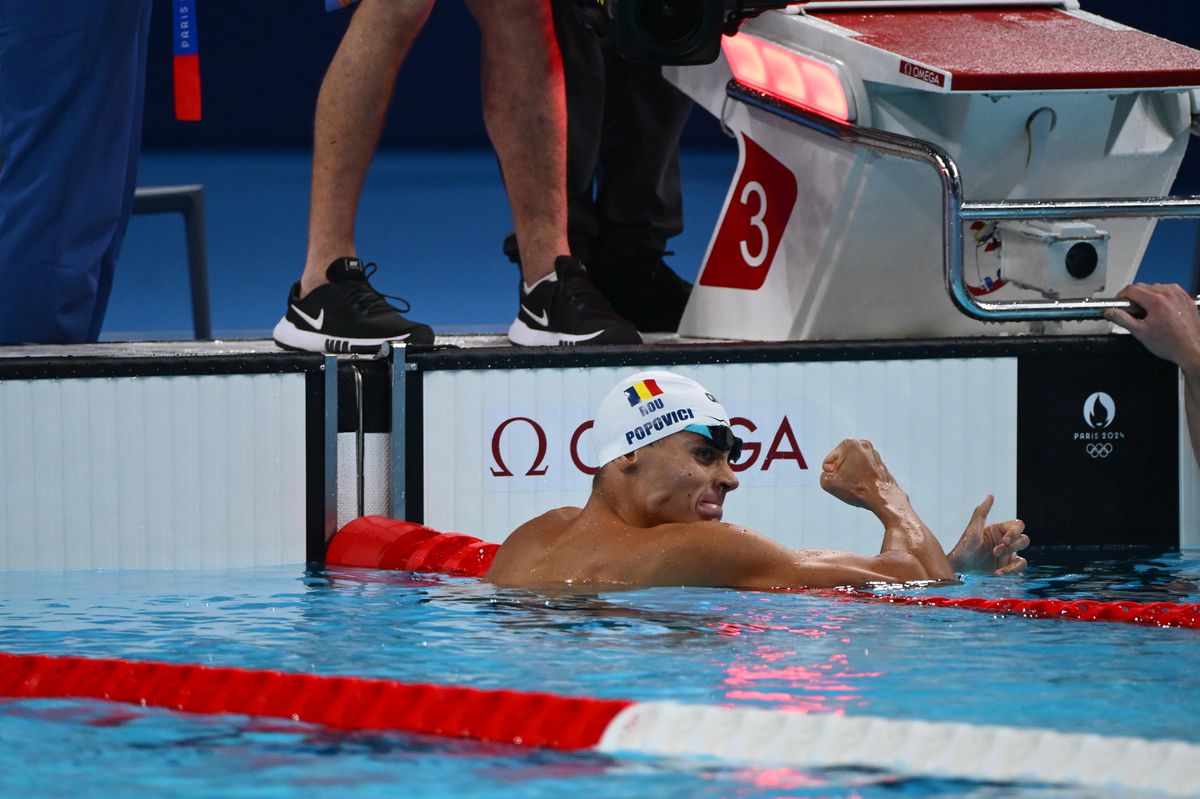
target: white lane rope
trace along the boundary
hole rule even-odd
[[[705,757],[754,763],[768,763],[806,768],[871,767],[912,775],[1021,783],[1068,784],[1100,788],[1154,791],[1170,796],[1200,797],[1200,746],[1184,742],[959,723],[897,720],[874,717],[809,716],[752,709],[679,704],[671,702],[636,703],[618,713],[606,729],[596,749],[610,753],[633,752],[652,755]]]

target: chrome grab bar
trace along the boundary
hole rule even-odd
[[[883,131],[857,127],[821,116],[744,86],[734,79],[727,85],[727,96],[852,145],[926,164],[935,169],[943,188],[943,256],[946,291],[954,304],[965,315],[986,322],[999,322],[1100,319],[1107,308],[1137,309],[1133,303],[1119,298],[1059,300],[984,301],[972,295],[965,283],[963,225],[964,221],[1010,219],[1151,218],[1200,218],[1200,197],[1127,198],[1020,202],[968,202],[964,200],[961,176],[956,162],[945,150],[930,142]]]

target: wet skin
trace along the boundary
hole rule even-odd
[[[639,472],[636,491],[640,494],[637,508],[631,508],[629,513],[638,517],[639,525],[649,527],[663,524],[703,521],[722,521],[725,496],[738,487],[739,482],[728,461],[728,453],[718,450],[706,437],[690,432],[683,432],[660,440],[637,451],[638,461],[634,468]]]

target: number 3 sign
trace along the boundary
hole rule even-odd
[[[757,290],[763,285],[794,207],[798,190],[795,175],[781,162],[752,140],[743,135],[744,158],[732,195],[728,201],[715,239],[699,282],[705,286]]]

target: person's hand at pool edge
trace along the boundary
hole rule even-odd
[[[1105,309],[1104,315],[1107,320],[1127,330],[1153,354],[1160,358],[1173,362],[1181,369],[1185,383],[1184,402],[1193,454],[1200,463],[1200,317],[1193,297],[1178,284],[1146,284],[1136,283],[1123,288],[1117,296],[1132,302],[1142,309],[1144,316],[1139,318],[1121,309]]]
[[[1143,310],[1144,315],[1139,318],[1122,309],[1112,308],[1103,310],[1105,318],[1130,332],[1153,354],[1160,358],[1171,361],[1181,368],[1187,378],[1200,379],[1200,318],[1193,297],[1178,284],[1146,284],[1134,283],[1119,291],[1116,297],[1128,300]]]
[[[1028,566],[1026,559],[1017,553],[1029,547],[1030,541],[1023,521],[1016,519],[990,524],[985,523],[995,498],[989,494],[982,503],[976,507],[960,540],[947,555],[956,572],[963,573],[973,572],[1003,575],[1019,573]]]

